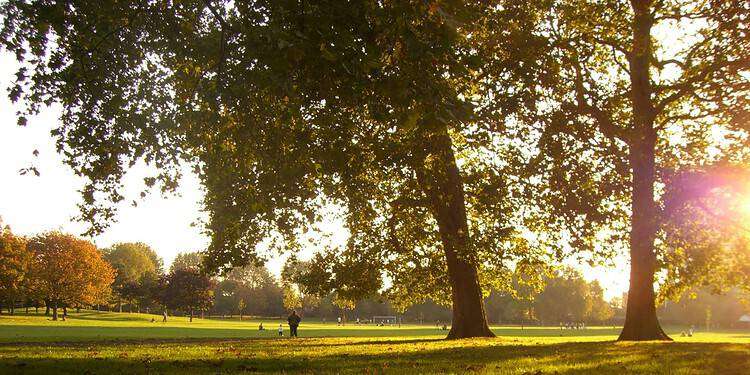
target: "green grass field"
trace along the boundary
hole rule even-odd
[[[271,372],[344,373],[505,373],[509,374],[598,373],[735,374],[750,373],[750,331],[699,332],[693,337],[679,337],[679,330],[671,330],[675,343],[614,343],[618,329],[596,327],[578,331],[562,331],[553,327],[492,327],[499,337],[495,339],[443,340],[445,333],[432,326],[406,325],[399,328],[349,325],[342,328],[330,323],[302,321],[299,339],[278,338],[276,330],[280,321],[262,320],[268,331],[257,331],[259,320],[228,320],[196,319],[191,324],[183,317],[171,317],[168,323],[161,323],[159,316],[140,314],[84,312],[72,313],[67,321],[52,322],[48,317],[32,315],[0,316],[0,373],[43,374],[76,373],[111,373],[134,374],[188,373],[196,374]]]

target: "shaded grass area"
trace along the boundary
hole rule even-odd
[[[170,318],[169,323],[151,322],[152,315],[87,312],[72,315],[66,322],[53,322],[42,316],[0,316],[0,373],[44,374],[53,373],[131,374],[293,372],[334,373],[491,373],[526,374],[554,373],[577,374],[596,373],[741,374],[750,372],[750,331],[700,332],[690,338],[679,337],[678,330],[671,331],[676,342],[620,343],[614,342],[619,329],[611,327],[597,327],[584,330],[560,330],[554,327],[493,327],[500,339],[441,340],[446,333],[431,326],[407,325],[402,327],[344,326],[307,320],[302,324],[300,339],[278,338],[276,330],[280,320],[262,320],[269,331],[257,331],[259,321],[197,319],[191,324],[184,318]]]
[[[475,339],[454,341],[436,340],[372,340],[357,338],[305,338],[296,340],[257,339],[237,341],[211,341],[184,343],[143,344],[139,343],[49,346],[41,345],[16,347],[9,345],[0,346],[0,373],[46,374],[51,373],[98,373],[105,374],[194,373],[292,372],[355,373],[463,373],[468,372],[522,374],[556,373],[575,374],[600,373],[648,373],[691,374],[697,373],[742,374],[750,367],[750,346],[746,344],[696,343],[629,343],[599,342],[539,344],[503,339]]]

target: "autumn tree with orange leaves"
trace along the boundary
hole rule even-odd
[[[4,302],[8,302],[8,308],[11,315],[14,311],[15,302],[22,298],[26,290],[29,280],[27,273],[30,263],[30,254],[26,246],[26,240],[22,237],[13,234],[8,226],[4,227],[0,224],[0,314],[2,311],[2,306]]]
[[[110,291],[110,287],[114,279],[115,271],[103,258],[93,243],[62,232],[49,232],[35,236],[29,240],[28,247],[33,253],[33,258],[31,264],[31,278],[35,280],[34,287],[34,292],[49,300],[52,305],[53,313],[53,321],[58,319],[57,309],[61,306],[91,304],[103,301]]]

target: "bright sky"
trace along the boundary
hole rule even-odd
[[[78,214],[77,203],[81,201],[78,191],[84,182],[62,163],[62,157],[55,152],[54,140],[50,137],[50,130],[56,127],[60,111],[58,107],[43,109],[40,115],[28,119],[28,126],[21,128],[16,125],[15,109],[7,98],[6,90],[15,72],[16,65],[13,57],[0,52],[0,216],[17,234],[30,235],[45,231],[57,229],[78,235],[87,229],[85,224],[71,221]],[[181,182],[178,196],[161,196],[157,193],[151,194],[136,207],[123,203],[119,210],[118,220],[104,233],[92,239],[98,247],[106,247],[117,242],[143,242],[149,244],[169,265],[176,255],[181,252],[204,249],[208,243],[208,239],[199,228],[190,225],[202,216],[200,202],[203,195],[197,178],[186,167],[185,178]],[[605,289],[606,299],[621,295],[627,290],[629,269],[624,259],[616,269],[599,267],[594,269],[571,261],[570,265],[580,268],[587,280],[598,279]],[[142,165],[134,168],[124,179],[126,203],[137,197],[143,186],[142,179],[148,172],[148,168]],[[32,174],[20,175],[19,170],[33,164],[39,169],[41,175],[37,177]],[[278,274],[284,261],[277,257],[267,264],[273,273]],[[345,231],[332,228],[340,223],[327,223],[326,232],[340,233]],[[34,150],[40,151],[38,158],[31,155]]]

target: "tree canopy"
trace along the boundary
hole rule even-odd
[[[100,253],[92,243],[74,236],[57,232],[49,232],[30,238],[27,246],[33,253],[29,278],[36,280],[33,284],[34,292],[42,296],[53,304],[53,319],[57,321],[57,307],[65,305],[89,305],[99,302],[104,302],[110,291],[110,286],[113,281],[115,272],[109,264],[103,260]]]
[[[377,276],[386,275],[393,280],[392,299],[415,300],[429,296],[452,303],[455,317],[450,337],[490,335],[481,303],[482,281],[500,280],[518,264],[539,262],[540,254],[517,237],[509,213],[513,208],[492,146],[498,119],[485,117],[522,101],[536,79],[521,67],[535,65],[533,54],[513,55],[505,49],[538,44],[527,27],[539,14],[524,1],[356,2],[324,1],[192,1],[174,3],[140,1],[93,3],[87,1],[30,3],[12,0],[3,6],[2,44],[23,63],[10,97],[28,104],[21,114],[34,114],[44,102],[60,102],[63,106],[62,125],[53,132],[69,166],[90,181],[83,191],[82,218],[92,223],[91,233],[101,231],[116,212],[114,204],[124,199],[118,185],[127,168],[140,159],[159,168],[159,173],[143,182],[167,191],[176,189],[180,161],[192,161],[206,191],[205,206],[210,216],[207,228],[213,239],[206,258],[209,269],[248,265],[262,259],[256,248],[264,240],[274,249],[297,251],[300,235],[318,223],[322,206],[340,205],[350,236],[345,248],[331,248],[327,269],[337,285],[361,293],[378,291]],[[509,93],[494,89],[495,98],[510,98],[508,103],[483,105],[488,86],[498,88],[503,77],[513,82]],[[487,61],[491,61],[495,81],[488,85],[482,79]],[[343,269],[367,270],[369,277],[359,280]]]
[[[568,323],[591,322],[602,323],[613,317],[613,311],[603,298],[603,292],[598,282],[587,282],[578,271],[566,268],[549,278],[543,291],[534,298],[534,312],[536,316],[543,324],[554,325]]]
[[[747,163],[750,79],[748,6],[743,1],[637,0],[629,1],[561,0],[551,2],[550,13],[540,32],[549,37],[547,55],[556,58],[554,79],[541,84],[536,121],[522,124],[515,130],[537,149],[528,158],[528,181],[532,181],[531,195],[540,208],[535,216],[549,228],[550,242],[607,256],[611,249],[629,248],[631,264],[630,287],[625,326],[620,338],[628,340],[667,339],[656,318],[654,284],[656,271],[661,269],[664,250],[656,245],[664,237],[659,188],[670,172],[689,165],[695,166],[721,159]]]
[[[162,286],[162,295],[161,299],[168,308],[181,310],[188,313],[191,322],[196,311],[204,311],[211,307],[213,303],[213,281],[208,277],[197,269],[191,268],[182,268],[173,270],[165,277],[166,285]]]
[[[28,293],[29,285],[32,281],[28,276],[28,274],[32,259],[32,255],[26,246],[27,239],[13,234],[8,226],[3,227],[0,219],[0,304],[8,301],[11,313],[15,302]]]
[[[192,252],[182,252],[177,255],[171,264],[170,271],[173,271],[183,269],[200,269],[203,263],[205,255],[203,252],[197,251]]]

